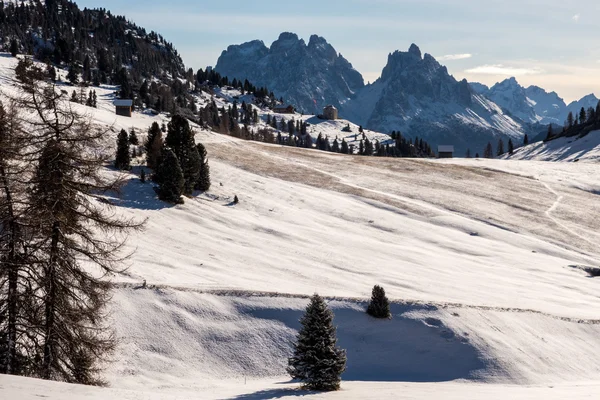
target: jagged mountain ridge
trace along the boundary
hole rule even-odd
[[[439,63],[429,54],[422,54],[418,46],[413,44],[407,52],[396,51],[388,56],[388,62],[383,71],[380,79],[360,91],[341,108],[349,120],[353,118],[371,129],[387,132],[396,129],[413,136],[421,137],[434,144],[453,144],[460,155],[470,147],[473,154],[481,149],[490,141],[497,142],[499,138],[518,140],[525,134],[526,127],[506,114],[494,103],[472,90],[466,80],[458,81],[448,73],[447,68]]]
[[[327,104],[339,105],[358,90],[364,87],[364,81],[361,74],[323,38],[316,35],[311,36],[308,45],[294,33],[282,33],[269,49],[262,41],[257,40],[242,44],[229,46],[227,50],[223,51],[214,70],[227,77],[248,80],[259,86],[266,86],[305,113],[314,113]]]
[[[524,87],[517,82],[516,78],[512,77],[496,84],[490,88],[480,83],[470,83],[471,88],[475,91],[485,96],[496,103],[507,112],[525,122],[536,124],[537,123],[545,125],[551,124],[562,125],[566,119],[569,112],[578,114],[583,106],[586,110],[590,107],[596,108],[599,100],[596,96],[592,94],[588,95],[577,101],[574,101],[567,105],[563,99],[555,92],[548,92],[542,88],[534,85],[528,87]]]
[[[365,86],[362,76],[323,38],[313,35],[307,45],[296,34],[284,33],[268,48],[260,40],[230,47],[222,53],[215,68],[221,74],[233,77],[250,79],[257,84],[267,86],[284,99],[295,104],[301,110],[312,113],[319,112],[323,105],[331,103],[339,107],[341,116],[351,121],[382,132],[400,131],[410,136],[418,136],[434,144],[454,144],[459,153],[471,147],[474,154],[489,141],[496,141],[500,138],[521,138],[526,132],[527,126],[505,114],[496,104],[472,90],[466,81],[457,81],[429,54],[422,55],[421,50],[413,44],[407,53],[398,51],[390,54],[380,80]]]

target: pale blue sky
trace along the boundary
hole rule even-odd
[[[576,2],[561,0],[318,0],[291,1],[271,0],[169,0],[77,0],[81,7],[104,7],[164,36],[179,50],[187,66],[195,69],[215,64],[222,50],[231,44],[237,44],[259,38],[269,46],[282,31],[292,31],[307,40],[312,33],[323,36],[359,70],[368,81],[376,80],[386,62],[388,53],[397,50],[406,50],[413,41],[425,52],[437,57],[456,78],[492,84],[514,74],[523,85],[536,84],[556,92],[568,101],[593,92],[600,94],[600,26],[597,22],[600,11],[600,3],[596,0],[580,0]]]

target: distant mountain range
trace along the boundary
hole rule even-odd
[[[596,108],[599,100],[595,95],[591,94],[584,97],[581,100],[572,102],[567,105],[561,97],[555,92],[547,92],[543,89],[537,86],[530,86],[526,88],[520,85],[514,77],[496,84],[490,88],[479,83],[470,83],[472,89],[478,93],[483,95],[493,101],[509,113],[525,122],[536,123],[540,123],[545,125],[552,124],[562,125],[570,111],[577,115],[583,106],[586,110],[590,107]]]
[[[488,141],[497,142],[498,138],[512,139],[518,143],[525,134],[539,133],[549,123],[562,124],[569,111],[578,111],[582,107],[596,106],[598,99],[592,95],[568,105],[556,94],[535,86],[524,88],[512,77],[489,88],[481,84],[457,80],[429,54],[422,54],[420,48],[413,44],[407,52],[396,51],[391,53],[379,79],[371,84],[365,85],[362,75],[322,37],[313,35],[307,44],[294,33],[284,33],[269,47],[257,40],[239,45],[230,46],[221,54],[215,67],[216,71],[231,78],[247,79],[260,86],[268,86],[276,95],[293,104],[302,112],[315,114],[329,103],[339,108],[342,117],[371,129],[387,133],[396,130],[413,137],[421,137],[433,144],[453,144],[460,153],[471,147],[473,153],[481,150]]]

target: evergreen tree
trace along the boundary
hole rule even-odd
[[[102,194],[118,187],[118,181],[109,181],[102,170],[110,155],[88,150],[99,148],[106,133],[96,129],[85,117],[74,112],[54,87],[40,84],[20,103],[24,108],[29,123],[32,115],[36,115],[31,136],[36,138],[36,161],[33,165],[27,200],[31,220],[36,222],[30,229],[35,236],[30,245],[35,248],[36,264],[34,275],[28,277],[26,285],[33,288],[38,322],[28,325],[27,335],[29,350],[28,375],[43,378],[83,384],[102,384],[98,376],[101,367],[115,345],[111,330],[106,324],[106,307],[110,298],[110,282],[98,278],[98,272],[111,276],[120,270],[122,241],[116,240],[125,230],[140,226],[129,221],[116,219],[110,206],[96,201]]]
[[[135,132],[135,129],[133,128],[132,127],[129,136],[129,142],[130,144],[135,146],[139,145],[139,140]]]
[[[157,170],[157,180],[159,184],[158,195],[161,200],[172,203],[179,204],[183,203],[182,197],[185,181],[183,173],[176,155],[171,149],[167,147],[163,151],[160,164]]]
[[[184,189],[183,194],[191,195],[198,181],[200,172],[201,164],[200,156],[196,147],[194,139],[194,134],[186,118],[180,115],[174,115],[168,125],[168,133],[164,144],[174,152],[178,159],[185,179]]]
[[[375,285],[372,291],[372,296],[369,304],[367,309],[367,313],[372,316],[376,318],[384,319],[391,318],[390,306],[388,298],[386,296],[385,291],[381,286]]]
[[[198,153],[200,157],[200,172],[198,180],[194,189],[204,192],[209,190],[211,185],[210,176],[210,170],[208,162],[207,153],[205,146],[201,143],[198,143],[197,146]]]
[[[323,298],[316,294],[311,299],[300,322],[302,326],[298,335],[293,355],[288,361],[288,372],[292,378],[302,381],[304,387],[310,390],[331,391],[340,389],[341,375],[346,369],[346,356],[345,351],[337,347],[336,329],[333,323],[333,313],[327,306]]]
[[[553,129],[551,123],[548,127],[547,133],[546,140],[550,140],[553,136],[554,135],[553,133]]]
[[[147,156],[146,158],[147,162],[147,167],[155,169],[158,165],[158,161],[160,157],[161,151],[163,144],[162,136],[162,132],[157,122],[153,122],[151,126],[148,131],[146,142],[144,144]]]
[[[526,133],[524,137],[523,144],[525,146],[529,144],[529,142],[528,136]]]
[[[504,154],[504,143],[502,139],[499,139],[497,150],[497,156],[499,157]]]
[[[345,154],[349,154],[349,150],[347,142],[346,143],[345,139],[342,139],[341,148],[341,153]]]
[[[131,159],[129,149],[129,139],[126,131],[122,129],[119,134],[117,140],[117,146],[115,162],[115,167],[120,170],[128,170],[132,167],[130,165]]]
[[[580,124],[585,124],[587,120],[587,115],[586,111],[584,107],[582,107],[580,111],[579,118]]]
[[[19,51],[19,48],[18,43],[16,39],[12,39],[10,43],[10,52],[13,57],[16,57]]]
[[[77,84],[79,80],[79,69],[77,65],[76,64],[72,64],[69,69],[67,76],[67,80],[73,85]]]
[[[483,155],[484,158],[493,158],[493,150],[492,146],[490,142],[489,141],[484,150]]]
[[[145,169],[143,168],[141,169],[140,180],[143,183],[147,182],[146,181],[146,176]]]
[[[567,123],[569,128],[573,127],[575,122],[575,118],[572,112],[569,112],[567,119]]]
[[[509,139],[508,144],[508,153],[511,155],[515,154],[514,153],[514,145],[511,139]]]

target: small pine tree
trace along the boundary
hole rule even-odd
[[[204,192],[209,190],[211,185],[210,178],[210,168],[208,162],[207,153],[206,149],[204,145],[200,143],[197,144],[197,149],[200,156],[200,172],[198,180],[195,189]]]
[[[388,298],[386,296],[385,291],[380,285],[375,285],[372,291],[372,296],[369,304],[367,309],[367,313],[372,316],[376,318],[383,319],[387,319],[391,318],[390,306]]]
[[[499,139],[497,150],[497,153],[496,153],[498,157],[503,155],[504,153],[504,143],[502,139]]]
[[[528,136],[526,133],[524,137],[523,144],[525,146],[529,144],[529,142]]]
[[[10,43],[10,52],[13,57],[16,57],[18,53],[19,49],[18,43],[16,39],[12,39]]]
[[[304,387],[310,390],[331,391],[340,389],[341,375],[346,370],[346,351],[337,347],[336,329],[333,323],[333,313],[327,306],[323,298],[316,294],[311,299],[300,322],[302,326],[298,335],[293,356],[289,358],[287,370],[291,377],[302,381]]]
[[[233,204],[238,204],[239,202],[238,196],[236,194],[234,197]]]
[[[146,181],[146,176],[145,169],[143,168],[141,169],[140,180],[143,183],[147,182]]]
[[[514,145],[511,139],[509,139],[508,144],[508,153],[511,155],[513,155],[514,151]]]
[[[73,85],[75,85],[78,83],[79,79],[79,70],[78,65],[74,64],[70,66],[67,76],[67,80]]]
[[[177,204],[183,203],[182,197],[185,182],[183,173],[176,155],[170,148],[165,148],[163,151],[161,163],[158,167],[157,176],[157,180],[159,184],[158,195],[161,200]]]
[[[117,148],[115,162],[115,167],[120,170],[129,170],[130,168],[131,159],[129,149],[129,142],[127,132],[122,129],[118,136],[117,141]]]
[[[129,135],[129,143],[135,146],[139,145],[139,141],[134,128],[132,128]]]

